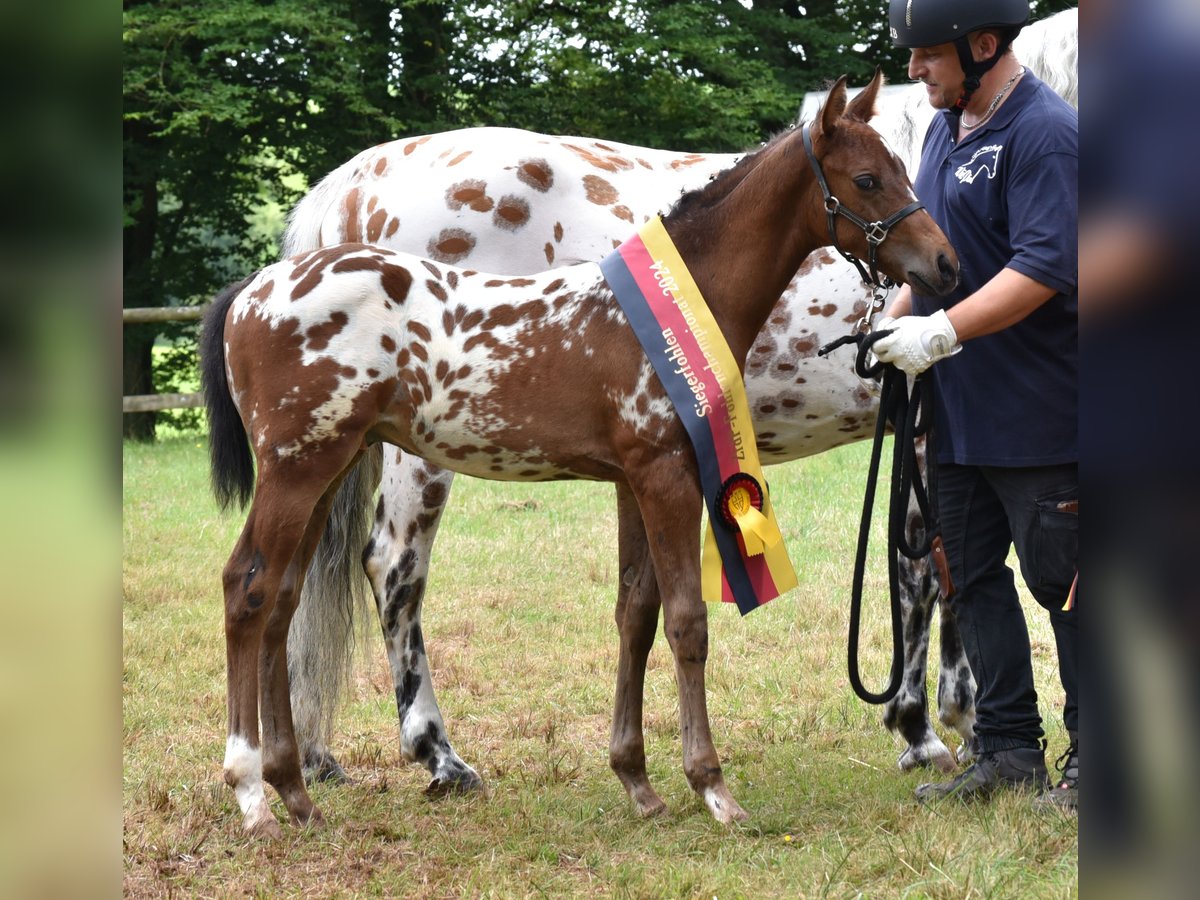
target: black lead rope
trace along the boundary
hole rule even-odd
[[[848,632],[848,672],[851,685],[859,699],[874,704],[887,703],[897,695],[903,678],[903,628],[899,595],[898,553],[914,560],[932,553],[942,578],[943,600],[950,590],[936,517],[930,498],[934,494],[936,473],[933,454],[927,454],[930,489],[926,489],[917,462],[915,440],[932,432],[932,408],[931,386],[925,375],[915,377],[911,399],[908,393],[905,374],[894,366],[878,361],[870,367],[867,362],[873,343],[892,333],[890,329],[867,334],[862,332],[836,340],[818,351],[823,356],[845,344],[858,343],[855,371],[863,379],[881,380],[880,406],[869,469],[855,561]],[[888,570],[893,643],[893,656],[889,684],[881,694],[869,691],[861,680],[858,662],[863,580],[884,435],[889,421],[895,432],[889,512],[888,543]],[[916,546],[910,544],[906,530],[909,494],[915,498],[925,524],[925,539]]]

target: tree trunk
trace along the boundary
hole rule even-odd
[[[148,164],[135,181],[131,176],[130,163],[139,153],[142,161],[153,160],[152,138],[141,123],[125,122],[126,157],[125,207],[129,218],[123,230],[124,272],[123,279],[123,305],[129,307],[162,306],[153,257],[158,224],[158,194],[156,169]],[[157,325],[130,325],[123,328],[123,395],[149,394],[154,392],[151,351],[157,332]],[[122,430],[125,438],[144,441],[154,441],[157,414],[153,412],[123,414]]]

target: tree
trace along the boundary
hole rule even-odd
[[[370,59],[369,20],[361,10],[356,20],[348,16],[348,3],[236,0],[201,3],[172,1],[124,3],[124,305],[157,306],[199,302],[226,281],[257,266],[273,255],[272,240],[247,228],[246,214],[267,200],[290,206],[298,194],[281,177],[289,171],[318,172],[331,167],[351,152],[393,134],[402,124],[379,104],[386,94],[370,90],[386,82],[386,71],[374,78]],[[124,333],[124,392],[152,393],[151,347],[158,333],[177,334],[181,327],[127,326]],[[153,438],[154,414],[126,415],[125,435],[137,438]],[[375,4],[379,16],[389,15],[385,4]]]

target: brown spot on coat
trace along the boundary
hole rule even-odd
[[[461,260],[471,253],[476,243],[474,236],[462,229],[456,228],[445,228],[427,244],[427,257],[446,263],[455,263]]]
[[[322,324],[310,326],[305,333],[308,349],[314,351],[324,350],[328,345],[330,340],[344,329],[350,319],[345,312],[338,310],[331,313],[329,320]]]
[[[270,296],[274,288],[274,279],[268,279],[256,290],[250,294],[250,298],[257,300],[265,300]]]
[[[511,231],[515,231],[527,223],[530,217],[530,210],[529,205],[524,199],[511,195],[507,195],[500,200],[493,214],[493,222],[500,228]]]
[[[613,207],[611,211],[614,216],[632,224],[634,220],[633,212],[626,206],[622,205],[618,205]]]
[[[494,201],[486,194],[486,183],[478,179],[469,179],[450,186],[447,190],[445,195],[448,208],[457,211],[466,206],[477,212],[488,212],[494,207]]]
[[[547,161],[543,159],[529,159],[521,161],[517,170],[517,177],[519,181],[540,192],[544,193],[552,187],[554,179],[552,170]]]
[[[404,267],[386,262],[383,256],[372,256],[368,257],[354,257],[337,261],[330,270],[335,274],[344,272],[374,270],[380,272],[380,283],[388,297],[396,303],[403,303],[407,297],[412,284],[412,275]]]
[[[585,189],[588,201],[594,204],[605,206],[609,206],[615,203],[619,197],[619,193],[613,185],[601,177],[593,175],[588,175],[583,177],[583,185]]]
[[[342,206],[342,234],[347,242],[360,242],[362,238],[359,220],[361,205],[361,192],[359,188],[355,187],[346,194]]]
[[[368,243],[377,243],[383,233],[383,229],[388,217],[386,210],[382,209],[377,209],[368,220],[366,228],[366,238]]]
[[[591,166],[609,172],[615,172],[634,167],[629,161],[617,156],[600,156],[589,149],[572,144],[562,144],[566,148],[573,152]]]
[[[430,139],[429,135],[415,140],[405,145],[403,151],[405,155],[409,155],[421,145],[428,141]]]

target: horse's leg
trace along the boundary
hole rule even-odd
[[[901,770],[908,771],[920,766],[932,766],[946,772],[954,768],[954,757],[932,728],[928,713],[926,680],[929,638],[933,605],[937,596],[937,586],[929,558],[911,560],[901,555],[899,561],[899,583],[903,633],[904,673],[898,694],[884,706],[884,723],[890,730],[898,732],[908,745],[897,760]],[[910,512],[910,534],[912,527],[912,516]]]
[[[684,769],[690,785],[720,823],[749,818],[727,788],[711,735],[705,695],[705,668],[708,651],[707,610],[700,593],[700,546],[696,532],[701,516],[702,499],[694,473],[683,472],[678,455],[663,455],[643,466],[628,472],[632,489],[636,494],[656,574],[664,613],[664,629],[675,660],[679,696]]]
[[[260,685],[260,665],[281,647],[280,624],[290,617],[290,612],[276,613],[281,586],[307,530],[317,498],[312,491],[293,492],[290,484],[261,469],[255,498],[239,541],[223,571],[227,664],[229,725],[223,777],[234,791],[244,816],[242,828],[253,836],[281,837],[279,825],[267,802],[263,785],[266,766],[259,738],[259,710],[260,688],[264,699],[263,714],[273,745],[268,751],[273,777],[277,777],[278,755],[274,740],[279,730],[275,718],[281,714],[266,677]],[[289,812],[313,814],[301,781],[297,788],[288,782]],[[293,762],[299,779],[298,758]]]
[[[628,487],[617,484],[619,563],[620,578],[615,616],[620,640],[616,690],[610,745],[610,765],[626,789],[640,815],[651,816],[665,811],[665,805],[649,783],[645,762],[643,723],[643,702],[646,661],[655,636],[660,605],[657,581],[636,499]]]
[[[931,766],[946,772],[954,768],[954,757],[934,731],[929,717],[926,684],[929,640],[933,606],[938,594],[938,584],[930,557],[912,560],[901,554],[898,560],[899,588],[903,634],[904,673],[898,694],[885,705],[884,720],[886,727],[900,734],[908,745],[897,760],[902,771]],[[904,531],[911,547],[926,537],[926,526],[915,497],[910,494]],[[925,464],[925,444],[922,438],[915,447],[917,463],[923,477],[928,473]]]
[[[371,536],[363,555],[363,565],[372,584],[390,664],[398,709],[401,752],[405,761],[423,763],[433,776],[426,792],[432,795],[468,791],[482,787],[482,778],[452,749],[436,699],[424,646],[420,617],[433,544],[454,474],[389,447],[385,462],[382,490]]]
[[[966,657],[952,603],[940,603],[940,634],[941,660],[937,695],[940,720],[948,727],[954,728],[959,734],[962,741],[957,751],[958,763],[967,763],[975,757],[974,745],[975,701],[976,682]]]
[[[335,495],[345,475],[327,488],[312,512],[306,531],[280,583],[277,602],[267,621],[260,664],[260,694],[264,777],[277,791],[287,807],[293,824],[321,824],[324,818],[312,803],[305,789],[291,711],[286,645],[289,627],[301,595],[303,577],[324,530]]]

